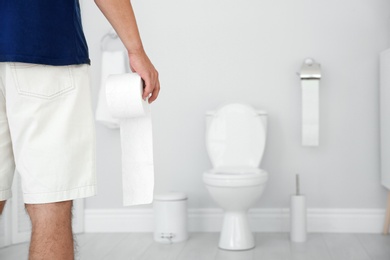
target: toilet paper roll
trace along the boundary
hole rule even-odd
[[[143,88],[143,83],[141,77],[136,73],[127,73],[125,74],[110,75],[107,79],[106,84],[106,94],[108,109],[112,116],[119,119],[121,141],[122,159],[122,176],[123,198],[123,205],[127,206],[152,203],[153,199],[154,181],[153,147],[152,126],[151,111],[148,99],[142,100]]]
[[[292,197],[291,195],[290,217],[290,237],[291,241],[296,242],[305,242],[306,240],[307,227],[306,216],[306,207],[305,196],[301,195],[293,195]]]
[[[301,81],[302,91],[302,146],[319,146],[319,80],[311,79],[305,79]]]

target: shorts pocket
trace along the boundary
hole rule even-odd
[[[71,66],[56,66],[39,64],[23,63],[11,63],[11,70],[13,75],[16,88],[19,94],[29,96],[46,99],[52,99],[70,91],[75,88],[73,81]]]

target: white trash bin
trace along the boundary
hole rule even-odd
[[[155,228],[154,229],[154,241],[162,243],[174,243],[184,241],[188,239],[187,224],[187,195],[182,192],[168,192],[164,193],[154,194],[153,208]]]

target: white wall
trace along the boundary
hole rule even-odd
[[[161,89],[159,98],[152,104],[156,187],[155,192],[174,190],[185,191],[189,197],[188,205],[192,208],[218,207],[211,199],[201,179],[202,173],[211,167],[205,148],[204,137],[205,124],[204,113],[224,102],[238,100],[269,112],[267,145],[261,167],[269,172],[269,180],[264,194],[255,207],[262,208],[288,208],[290,194],[294,192],[295,173],[300,173],[302,193],[307,194],[308,208],[385,208],[386,190],[380,185],[378,123],[378,53],[390,46],[390,2],[383,0],[367,0],[321,1],[299,0],[293,1],[271,0],[256,1],[210,0],[133,0],[133,4],[146,51],[160,73]],[[97,124],[98,151],[98,195],[86,200],[87,209],[106,208],[122,208],[119,136],[117,132]],[[316,148],[302,147],[300,136],[301,94],[299,78],[296,74],[304,58],[309,56],[321,63],[323,76],[320,93],[320,146]],[[100,80],[100,39],[111,27],[92,1],[82,1],[83,21],[92,60],[92,79],[95,106]],[[135,207],[150,208],[150,204]]]

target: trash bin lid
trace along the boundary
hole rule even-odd
[[[169,192],[159,193],[154,195],[154,199],[160,201],[170,201],[185,200],[187,199],[187,195],[183,192],[174,192],[173,191]]]

